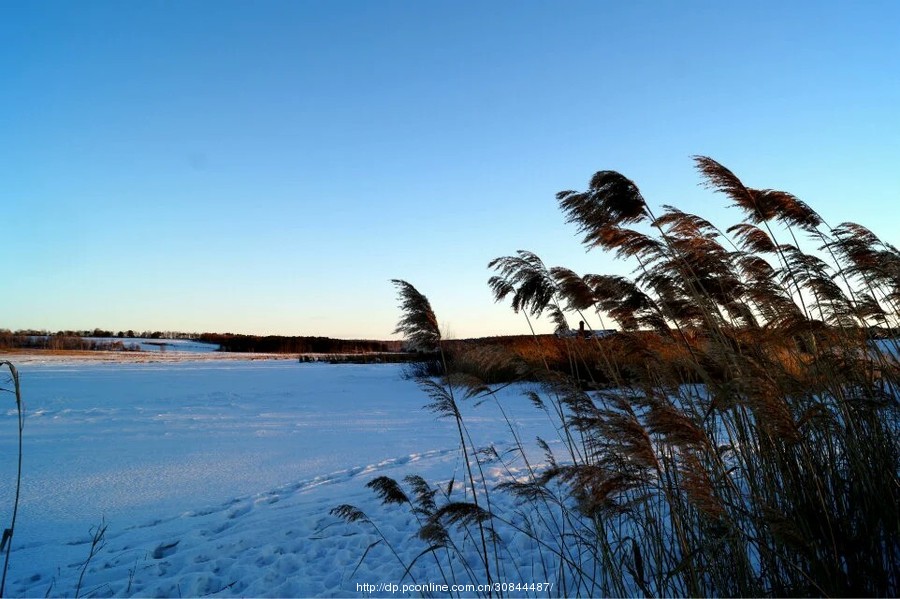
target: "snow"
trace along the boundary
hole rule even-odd
[[[103,337],[99,338],[86,338],[86,340],[104,343],[112,343],[121,342],[127,347],[134,345],[138,346],[141,351],[146,351],[165,352],[165,351],[198,353],[213,352],[217,351],[221,347],[217,344],[203,342],[187,339],[158,339],[136,338]]]
[[[164,363],[207,362],[273,360],[292,361],[296,362],[299,357],[295,354],[273,353],[259,353],[204,351],[200,352],[176,351],[167,352],[159,351],[142,351],[134,352],[128,351],[87,350],[83,351],[67,351],[59,353],[51,351],[25,351],[13,353],[1,354],[2,358],[11,361],[18,366],[27,366],[40,364],[69,366],[81,364],[94,364],[101,362],[120,364]]]
[[[217,344],[187,339],[175,339],[159,338],[155,339],[134,337],[81,337],[81,340],[87,343],[104,344],[108,345],[121,344],[128,349],[135,348],[143,352],[188,352],[192,354],[215,352],[221,347]],[[31,336],[31,340],[48,340],[48,336]]]
[[[24,479],[7,584],[9,596],[73,595],[90,547],[92,527],[106,523],[105,544],[89,564],[79,593],[97,596],[390,596],[401,593],[361,590],[362,584],[444,583],[433,561],[421,560],[404,580],[403,568],[382,542],[360,560],[377,537],[362,523],[346,524],[329,513],[332,507],[349,502],[365,511],[408,564],[426,546],[414,539],[416,523],[407,509],[381,505],[364,484],[382,474],[398,479],[417,473],[435,485],[464,479],[455,424],[422,408],[429,401],[414,382],[403,378],[401,365],[333,365],[280,360],[210,359],[201,360],[189,358],[151,363],[56,360],[19,356],[22,387],[26,409]],[[494,445],[503,456],[513,437],[493,401],[478,406],[466,405],[466,420],[476,446]],[[555,433],[546,416],[521,396],[521,389],[508,388],[500,393],[504,408],[526,444],[537,435],[553,440]],[[530,569],[508,582],[548,582],[552,572],[535,572],[535,542],[507,535],[512,573],[523,564]],[[15,456],[15,405],[3,394],[0,450],[6,456]],[[8,482],[0,486],[0,523],[8,522],[14,488]],[[14,481],[14,458],[0,462],[2,481]],[[487,477],[499,482],[504,470],[495,465]],[[513,505],[500,505],[511,514]]]

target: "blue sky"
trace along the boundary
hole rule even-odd
[[[581,272],[626,272],[608,256],[585,252],[555,206],[555,191],[584,188],[595,170],[615,169],[636,181],[651,205],[671,204],[729,225],[737,215],[723,208],[727,200],[700,187],[689,156],[707,154],[729,167],[750,186],[785,189],[803,198],[833,223],[854,219],[896,244],[900,158],[900,5],[895,2],[386,2],[370,1],[3,2],[0,6],[0,194],[4,280],[0,297],[0,328],[179,330],[388,338],[398,317],[391,278],[405,278],[429,296],[447,335],[458,337],[527,332],[522,317],[493,302],[486,284],[488,260],[523,248]]]

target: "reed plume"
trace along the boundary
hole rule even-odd
[[[402,280],[391,280],[397,288],[401,304],[402,314],[394,333],[403,335],[415,348],[425,351],[433,351],[437,349],[441,340],[441,335],[436,317],[428,299],[410,284]]]

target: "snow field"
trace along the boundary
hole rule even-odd
[[[25,403],[25,477],[6,591],[12,596],[73,595],[91,544],[91,528],[106,522],[105,544],[87,567],[80,594],[98,596],[363,596],[358,584],[472,582],[463,565],[444,554],[441,569],[431,554],[415,559],[428,546],[414,537],[418,524],[406,506],[383,506],[365,484],[381,474],[400,480],[417,473],[434,485],[454,481],[454,498],[462,499],[463,468],[454,425],[421,408],[428,400],[413,381],[402,379],[399,365],[332,365],[274,361],[206,361],[145,364],[68,363],[26,364],[20,370]],[[506,527],[500,531],[502,568],[512,582],[550,582],[535,541]],[[477,407],[466,406],[466,421],[478,446],[493,445],[502,456],[509,448],[513,437],[491,401]],[[555,433],[545,417],[515,390],[507,389],[500,399],[526,445],[538,434],[550,441]],[[345,502],[361,508],[379,528],[383,539],[366,522],[345,523],[328,512]],[[0,451],[14,455],[14,410],[4,407]],[[493,493],[495,511],[524,523],[507,494]],[[11,508],[13,488],[5,483],[0,489],[0,518]],[[497,481],[511,473],[499,463],[486,466],[487,479]],[[460,548],[475,573],[480,559],[473,543]],[[11,460],[4,460],[0,475],[10,481]],[[404,567],[415,561],[414,569],[404,579]]]

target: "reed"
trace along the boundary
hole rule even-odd
[[[4,529],[0,543],[0,554],[4,553],[3,562],[2,579],[0,579],[0,597],[5,596],[5,586],[12,546],[13,537],[17,518],[21,487],[22,473],[23,439],[24,418],[21,391],[18,372],[15,366],[10,361],[2,360],[0,364],[0,368],[6,367],[9,373],[9,380],[12,384],[12,389],[0,388],[0,392],[8,392],[14,395],[16,407],[17,421],[17,436],[18,440],[17,453],[17,465],[14,502],[12,507],[9,527]]]
[[[502,579],[521,567],[556,579],[554,594],[584,596],[783,596],[814,595],[897,596],[900,592],[900,371],[895,333],[900,295],[900,251],[853,222],[830,227],[810,206],[787,192],[747,187],[734,173],[708,157],[694,158],[705,185],[730,199],[742,218],[725,228],[668,205],[652,211],[633,182],[610,170],[595,174],[586,191],[566,191],[556,195],[561,209],[588,249],[610,252],[634,265],[632,277],[577,273],[562,267],[549,267],[527,250],[491,261],[490,286],[497,301],[506,301],[532,325],[534,317],[548,316],[563,329],[572,320],[611,320],[621,331],[611,338],[555,340],[557,356],[547,350],[548,339],[532,334],[533,354],[503,355],[509,347],[458,349],[439,376],[419,376],[435,410],[455,420],[467,470],[464,499],[433,492],[423,480],[414,482],[419,498],[428,500],[427,508],[404,502],[424,517],[418,533],[434,556],[450,547],[457,557],[441,564],[460,578],[483,582]],[[512,427],[515,455],[500,458],[510,476],[493,487],[480,466],[487,458],[472,445],[458,406],[459,399],[490,400],[498,381],[540,380],[542,392],[528,391],[525,397],[554,420],[565,455],[554,455],[546,441],[537,441],[545,459],[538,465]],[[440,337],[427,299],[408,283],[399,282],[403,315],[398,330],[417,343],[440,349]],[[500,539],[511,530],[539,546],[540,564],[518,565]],[[378,483],[385,502],[408,497],[396,481]],[[527,474],[507,468],[514,458]],[[466,546],[478,547],[474,565]],[[494,506],[517,506],[502,514]]]

